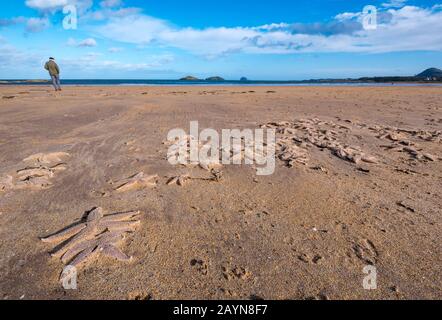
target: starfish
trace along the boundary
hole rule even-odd
[[[155,187],[157,185],[158,175],[144,176],[146,175],[142,172],[139,173],[127,179],[123,180],[119,186],[115,189],[118,192],[125,192],[134,189],[151,188]]]
[[[214,161],[206,160],[207,161],[202,161],[199,163],[199,167],[207,171],[211,171],[214,169],[220,169],[224,166],[218,161]]]
[[[125,234],[133,232],[136,227],[140,225],[140,220],[136,219],[140,215],[140,211],[135,211],[113,214],[104,216],[102,208],[96,208],[88,213],[86,221],[70,227],[51,236],[40,239],[46,243],[62,243],[50,254],[54,257],[60,258],[63,263],[77,267],[98,254],[102,254],[120,261],[129,261],[133,258],[128,256],[118,248],[118,244],[124,240]]]
[[[28,167],[17,171],[17,182],[15,186],[16,189],[33,188],[39,188],[44,189],[53,186],[49,179],[53,178],[56,172],[65,170],[67,165],[61,163],[51,167],[44,166],[32,167]]]
[[[22,161],[26,162],[30,162],[46,164],[50,164],[56,162],[62,162],[64,158],[70,157],[71,156],[67,153],[63,152],[53,152],[55,153],[51,153],[45,154],[41,153],[30,156]]]
[[[219,170],[213,169],[212,168],[211,173],[212,177],[209,180],[217,182],[220,182],[223,178],[223,172]]]
[[[180,186],[184,186],[188,181],[192,179],[190,176],[191,175],[181,175],[172,178],[167,182],[167,186],[168,185],[176,184]]]

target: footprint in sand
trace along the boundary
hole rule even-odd
[[[307,254],[303,254],[305,253],[298,255],[298,259],[303,262],[309,264],[319,264],[323,258],[322,256],[318,255],[314,255],[313,257]]]
[[[207,275],[208,273],[208,265],[202,260],[197,259],[193,259],[190,263],[190,265],[194,268],[200,273],[203,275]]]
[[[121,192],[125,192],[129,191],[142,189],[147,188],[153,188],[157,186],[158,180],[158,175],[150,175],[148,176],[143,173],[145,172],[142,172],[123,180],[118,183],[118,187],[114,191]]]
[[[328,296],[325,294],[320,294],[313,296],[309,296],[304,299],[304,300],[309,301],[326,301],[330,300],[329,296]]]
[[[364,262],[370,264],[370,265],[374,265],[378,262],[379,253],[377,249],[371,240],[365,239],[359,242],[355,243],[354,242],[352,249],[357,258]]]
[[[222,269],[224,278],[229,281],[237,279],[240,280],[249,280],[253,275],[247,268],[235,266],[234,268],[223,267]]]
[[[397,205],[402,208],[405,209],[410,212],[415,213],[416,213],[416,210],[413,205],[410,201],[404,200],[405,201],[401,201],[397,202]]]
[[[128,296],[127,300],[136,301],[148,301],[153,300],[153,295],[150,293],[140,291],[136,291],[128,294]]]
[[[13,177],[9,175],[7,175],[3,177],[0,177],[0,192],[12,188],[13,184]]]

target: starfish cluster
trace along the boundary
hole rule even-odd
[[[64,264],[77,267],[99,254],[116,259],[119,261],[129,261],[133,258],[128,256],[119,249],[118,245],[125,239],[125,235],[134,231],[136,227],[140,225],[139,215],[140,211],[135,211],[108,215],[104,215],[102,208],[97,208],[88,213],[86,221],[70,227],[51,236],[40,239],[46,243],[60,244],[51,254],[54,257],[60,258]]]
[[[279,159],[284,162],[290,167],[293,167],[295,163],[306,165],[310,159],[308,149],[310,147],[316,147],[320,149],[328,149],[335,156],[343,160],[357,164],[361,162],[374,163],[379,162],[376,158],[366,153],[357,146],[350,146],[340,141],[340,137],[349,132],[349,128],[330,121],[324,121],[317,119],[302,119],[292,122],[286,122],[270,123],[261,127],[275,129],[278,135],[277,144],[277,154]]]
[[[63,160],[70,156],[68,153],[60,152],[46,154],[40,153],[29,157],[23,160],[27,165],[25,168],[18,170],[11,175],[8,175],[4,177],[0,177],[0,191],[4,191],[10,189],[14,190],[15,189],[19,190],[24,189],[46,189],[52,186],[51,178],[52,180],[58,172],[66,170],[67,167]]]
[[[169,146],[170,146],[168,153],[168,159],[180,154],[180,162],[184,166],[188,168],[193,168],[198,166],[202,169],[210,172],[211,170],[216,169],[220,169],[224,166],[221,163],[222,158],[216,159],[200,159],[196,162],[192,162],[190,158],[190,149],[193,143],[198,149],[198,153],[205,149],[208,146],[205,146],[201,143],[193,136],[188,135],[180,138],[174,141],[167,141],[162,143]],[[219,154],[221,154],[221,150],[218,150]],[[185,151],[182,155],[181,152],[184,150]]]

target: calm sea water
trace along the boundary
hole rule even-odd
[[[403,87],[412,86],[433,86],[442,87],[442,83],[384,83],[362,82],[358,83],[352,82],[319,82],[297,81],[189,81],[167,80],[125,80],[62,80],[62,85],[73,86],[337,86],[374,87],[397,86]],[[28,82],[24,80],[0,80],[0,85],[51,85],[47,82],[38,82],[36,81]]]

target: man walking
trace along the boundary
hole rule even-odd
[[[58,66],[53,57],[51,57],[47,63],[46,61],[45,67],[46,71],[47,69],[52,79],[52,82],[54,87],[56,91],[60,91],[62,90],[60,84],[60,70]]]

